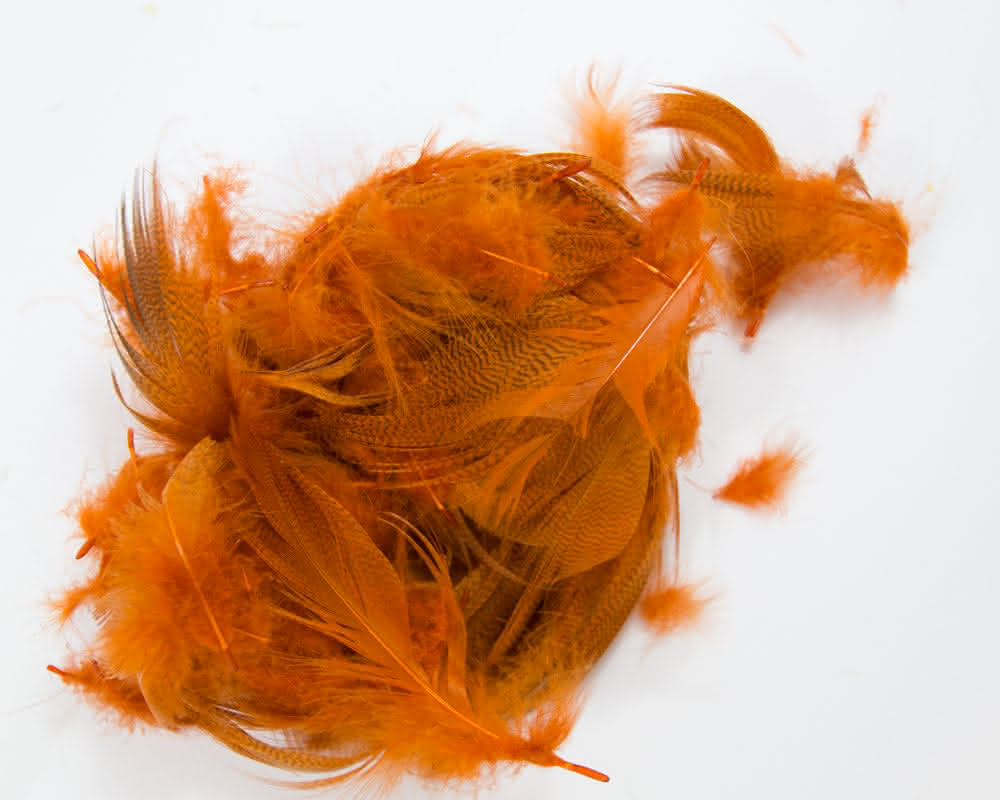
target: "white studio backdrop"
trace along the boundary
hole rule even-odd
[[[999,798],[1000,595],[994,574],[1000,555],[998,336],[997,170],[996,13],[990,3],[875,0],[856,2],[543,3],[123,2],[6,4],[0,34],[2,289],[0,469],[0,783],[7,798],[273,799],[298,796],[261,779],[285,777],[240,760],[203,736],[123,732],[84,704],[44,668],[63,659],[66,637],[53,629],[45,602],[82,572],[72,559],[70,503],[124,460],[127,420],[110,387],[112,357],[95,284],[74,254],[110,223],[136,169],[158,160],[170,199],[181,206],[204,168],[238,165],[254,187],[247,202],[280,215],[320,209],[393,150],[466,140],[540,150],[563,148],[569,137],[567,98],[593,64],[639,93],[655,81],[695,85],[730,99],[758,120],[793,164],[828,169],[855,150],[862,113],[876,103],[880,118],[859,167],[873,193],[901,199],[913,224],[912,273],[888,302],[824,303],[775,311],[748,352],[726,335],[707,334],[694,345],[692,368],[704,416],[698,453],[682,471],[680,512],[688,578],[706,580],[717,598],[694,630],[657,642],[632,623],[592,676],[582,716],[561,754],[610,773],[610,785],[533,767],[479,790],[481,800],[570,798],[611,800]],[[791,431],[809,448],[809,463],[781,515],[759,516],[720,506],[701,487],[719,485],[738,460]],[[408,780],[393,798],[470,797],[470,789],[441,790]],[[351,789],[332,789],[324,797],[351,797]]]

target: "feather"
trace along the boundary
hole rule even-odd
[[[773,509],[780,506],[784,500],[790,484],[800,471],[803,465],[802,449],[792,446],[769,447],[757,456],[743,461],[724,485],[714,492],[713,498],[752,508]]]
[[[906,225],[894,204],[869,198],[858,172],[801,176],[785,165],[754,121],[718,96],[674,86],[648,101],[652,112],[632,119],[593,75],[579,112],[578,151],[533,154],[488,147],[426,148],[413,163],[379,168],[335,204],[284,235],[288,248],[256,253],[234,221],[241,181],[229,171],[207,179],[185,218],[171,216],[155,173],[137,181],[132,207],[122,206],[119,248],[80,257],[99,283],[113,343],[137,398],[129,407],[153,440],[148,453],[132,455],[103,488],[79,502],[80,556],[94,565],[90,577],[63,596],[61,617],[88,608],[100,623],[93,643],[54,673],[130,724],[201,730],[244,757],[310,776],[301,786],[320,787],[350,780],[390,782],[409,772],[448,782],[525,764],[564,768],[601,781],[608,776],[556,754],[573,725],[581,683],[635,609],[661,634],[690,623],[706,600],[699,588],[680,583],[677,465],[696,445],[700,411],[687,374],[691,341],[722,313],[757,328],[774,294],[822,269],[851,269],[864,288],[890,285],[906,271]],[[753,506],[774,505],[801,459],[786,447],[746,464],[715,496]],[[631,193],[641,128],[669,129],[681,138],[675,161],[650,177],[659,192],[644,204]]]
[[[633,124],[630,103],[616,99],[617,80],[602,82],[597,70],[593,67],[588,71],[586,91],[575,101],[577,135],[572,147],[576,152],[599,159],[610,165],[622,176],[627,178],[634,166],[633,141],[629,131]]]
[[[671,584],[647,592],[640,601],[639,610],[643,620],[647,625],[659,634],[668,633],[689,626],[695,622],[704,609],[707,602],[697,586],[689,584]]]
[[[674,164],[655,176],[659,181],[689,185],[694,181],[714,213],[707,225],[732,252],[728,291],[732,312],[745,322],[747,337],[755,335],[772,300],[781,290],[812,283],[826,284],[833,273],[851,277],[862,287],[886,289],[894,285],[906,272],[909,235],[907,226],[895,204],[870,198],[857,170],[838,170],[836,174],[800,174],[780,161],[766,135],[753,120],[718,97],[699,90],[675,86],[655,99],[646,127],[683,130],[681,152]],[[696,166],[707,157],[706,144],[717,150],[707,175],[699,176]]]

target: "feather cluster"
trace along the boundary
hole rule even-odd
[[[501,764],[558,766],[606,781],[605,775],[555,753],[571,728],[578,685],[638,605],[655,630],[669,630],[698,612],[697,592],[676,583],[677,464],[696,444],[700,413],[687,376],[690,341],[702,328],[728,315],[753,335],[775,295],[835,271],[867,287],[891,286],[907,269],[907,228],[895,204],[873,200],[850,165],[830,174],[799,174],[781,161],[761,128],[726,101],[702,91],[673,86],[650,98],[635,116],[593,91],[582,112],[577,152],[533,154],[475,146],[424,152],[410,164],[382,168],[288,235],[289,247],[268,256],[234,241],[235,182],[225,175],[210,177],[185,217],[170,214],[155,176],[137,184],[134,201],[121,211],[119,243],[84,259],[98,279],[121,368],[140,396],[130,407],[154,446],[131,457],[103,488],[80,502],[81,555],[94,561],[91,576],[61,600],[64,619],[85,606],[100,623],[90,648],[54,672],[127,721],[206,732],[244,756],[316,777],[312,787],[366,774],[388,780],[407,772],[442,780],[470,778]],[[655,198],[642,204],[632,194],[639,137],[657,129],[677,135],[676,159],[643,179]],[[721,495],[751,505],[772,502],[795,462],[785,456]]]

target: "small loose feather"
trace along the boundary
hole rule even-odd
[[[762,453],[741,463],[726,484],[712,494],[715,499],[754,508],[773,509],[781,505],[792,482],[803,466],[801,450],[793,446],[767,447]]]
[[[639,604],[639,612],[644,622],[654,631],[659,634],[666,634],[691,625],[701,614],[707,602],[704,592],[698,586],[689,584],[673,584],[648,591]]]
[[[634,117],[594,78],[581,107],[576,152],[529,154],[489,147],[426,148],[412,163],[379,168],[336,203],[283,234],[284,248],[254,250],[254,231],[239,229],[234,210],[242,184],[230,171],[208,177],[185,217],[170,213],[155,170],[121,207],[119,242],[81,259],[99,283],[112,340],[137,399],[128,406],[152,442],[138,453],[129,434],[130,458],[105,485],[79,503],[79,550],[93,571],[58,605],[62,620],[85,608],[100,622],[90,647],[50,670],[126,723],[203,731],[249,759],[313,776],[301,785],[319,787],[353,779],[389,783],[407,772],[446,782],[524,764],[564,768],[603,782],[608,776],[556,753],[572,727],[581,682],[637,606],[650,627],[663,633],[691,623],[706,600],[701,589],[679,581],[677,464],[696,447],[700,415],[688,376],[689,347],[696,334],[728,314],[754,335],[775,295],[815,283],[829,271],[853,275],[863,289],[892,285],[907,269],[907,228],[895,204],[869,197],[858,172],[800,173],[781,160],[754,120],[717,96],[681,86],[662,89]],[[786,447],[744,465],[715,497],[756,507],[775,505],[801,459]],[[677,136],[677,158],[636,182],[641,134],[653,130]],[[652,184],[656,195],[641,204],[631,192]]]

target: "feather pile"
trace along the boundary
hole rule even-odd
[[[697,592],[676,582],[677,463],[695,447],[700,413],[687,376],[691,337],[727,316],[754,335],[775,295],[838,274],[870,289],[892,286],[907,269],[907,228],[895,204],[873,200],[849,162],[832,174],[799,174],[783,162],[756,123],[720,97],[671,86],[648,100],[636,117],[593,92],[582,112],[577,152],[534,154],[473,146],[423,152],[411,164],[380,169],[294,232],[279,257],[256,253],[234,238],[236,183],[225,175],[209,178],[185,217],[170,215],[154,173],[122,210],[118,245],[83,258],[100,283],[111,334],[125,373],[140,397],[129,407],[155,446],[131,456],[103,488],[79,503],[80,553],[94,563],[90,579],[67,592],[59,606],[64,619],[86,607],[100,623],[90,648],[53,672],[129,722],[203,731],[244,756],[300,773],[315,773],[309,787],[365,776],[388,781],[408,772],[443,781],[472,778],[505,763],[563,767],[603,781],[606,776],[555,753],[572,726],[577,688],[637,606],[654,630],[669,631],[698,612]],[[768,453],[718,496],[752,505],[771,505],[796,465],[795,453]],[[676,158],[643,180],[656,198],[640,204],[631,193],[639,137],[657,129],[677,136]]]

